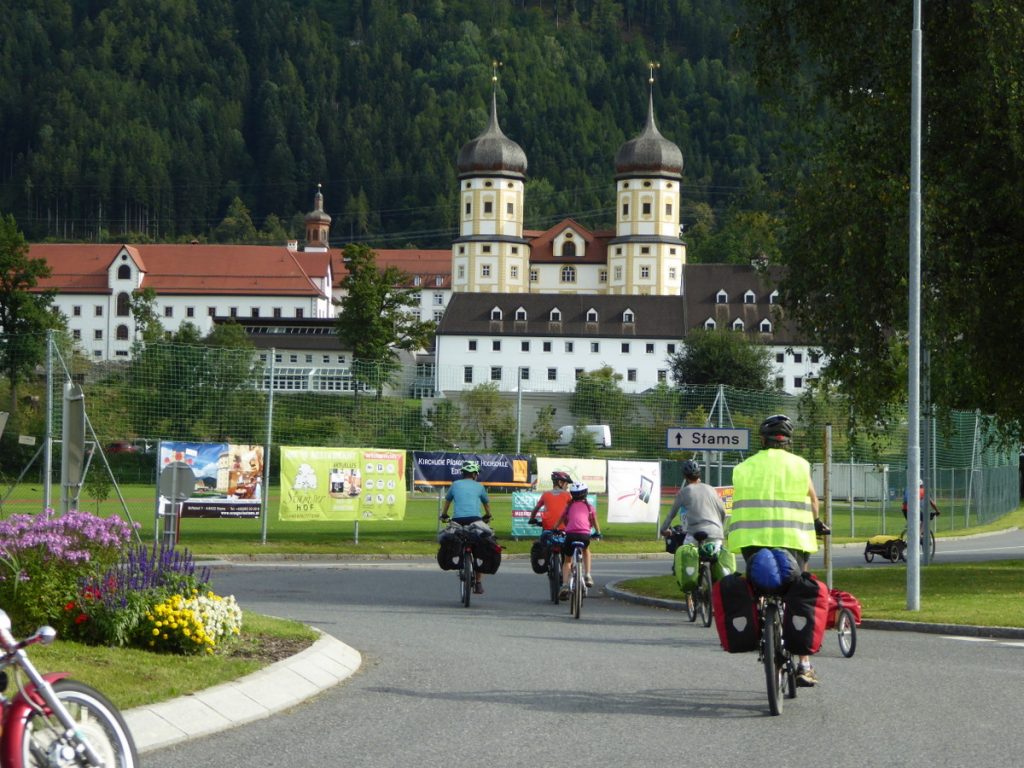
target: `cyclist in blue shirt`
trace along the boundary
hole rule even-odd
[[[470,526],[478,529],[482,535],[493,536],[493,531],[486,523],[491,520],[489,500],[485,487],[476,480],[480,470],[479,464],[474,461],[466,461],[461,468],[462,478],[453,482],[446,494],[444,507],[439,519],[445,523],[449,520],[448,512],[454,503],[454,512],[451,519],[462,526]],[[483,594],[482,575],[477,571],[474,589],[475,594]],[[485,514],[480,516],[481,506]]]

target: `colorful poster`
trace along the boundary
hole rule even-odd
[[[731,515],[731,513],[733,502],[733,496],[734,490],[733,486],[716,486],[715,489],[722,500],[727,516]]]
[[[598,494],[606,492],[606,460],[560,457],[537,457],[537,488],[543,491],[549,489],[551,473],[557,470],[567,472],[574,482],[582,482],[587,485],[589,492]]]
[[[537,538],[541,532],[541,527],[527,524],[531,513],[542,493],[534,491],[513,491],[512,496],[512,524],[511,535],[515,538]]]
[[[281,497],[278,518],[283,521],[338,521],[403,520],[405,515],[406,499],[405,469],[406,453],[401,450],[314,447],[281,447]]]
[[[175,463],[183,463],[191,467],[195,476],[195,486],[189,498],[181,503],[181,518],[256,518],[260,517],[264,463],[262,446],[255,445],[220,443],[202,443],[162,441],[158,452],[159,472]],[[161,514],[169,500],[160,495],[159,504]]]
[[[608,461],[608,523],[656,523],[659,517],[661,481],[659,462]]]
[[[520,454],[484,454],[433,452],[413,452],[414,485],[447,486],[461,478],[461,466],[468,461],[477,462],[480,466],[480,472],[477,479],[481,484],[491,487],[515,487],[530,488],[529,467],[529,456]]]

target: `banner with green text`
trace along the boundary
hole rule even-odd
[[[279,519],[283,521],[340,521],[403,520],[405,515],[406,499],[405,469],[406,453],[401,450],[319,447],[282,447],[280,460],[281,492]]]

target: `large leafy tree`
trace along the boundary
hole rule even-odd
[[[398,350],[410,351],[430,346],[435,327],[435,323],[420,321],[418,314],[419,292],[413,288],[409,276],[396,267],[378,268],[374,251],[365,245],[347,245],[343,253],[346,273],[339,286],[346,296],[339,303],[341,310],[336,323],[336,332],[342,344],[352,351],[353,375],[365,385],[375,390],[379,399],[385,386],[399,369]]]
[[[0,214],[0,334],[0,366],[10,385],[9,414],[16,414],[18,386],[36,366],[45,360],[48,330],[63,327],[62,319],[53,306],[54,291],[33,291],[41,279],[50,275],[50,269],[44,260],[30,258],[28,245],[13,216]]]
[[[795,0],[744,0],[750,15],[739,36],[755,51],[758,75],[789,108],[825,115],[815,149],[793,178],[783,253],[790,270],[783,286],[784,307],[822,346],[831,359],[829,372],[852,399],[862,418],[884,416],[888,405],[905,397],[908,299],[910,117],[912,4],[851,0],[841,3],[806,3]],[[1019,321],[1024,301],[1024,282],[1019,279],[1024,240],[1024,51],[1024,4],[1019,0],[966,0],[923,4],[922,325],[924,347],[931,350],[931,392],[939,407],[980,408],[1020,431],[1024,409],[1024,357],[1012,352],[1024,345],[1024,328]]]
[[[773,388],[774,369],[770,350],[767,346],[756,343],[740,332],[718,329],[712,330],[698,329],[687,335],[682,350],[671,356],[669,361],[672,378],[678,387],[693,385],[725,385],[743,389],[762,390]]]

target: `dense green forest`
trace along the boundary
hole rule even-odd
[[[460,147],[485,127],[491,92],[492,61],[500,61],[497,97],[502,129],[523,147],[529,159],[526,227],[542,229],[568,215],[593,228],[613,224],[613,159],[618,146],[641,129],[647,108],[649,61],[660,63],[653,91],[661,133],[681,147],[685,160],[683,224],[698,239],[731,218],[744,217],[746,233],[772,211],[772,183],[795,135],[782,114],[764,109],[747,66],[730,45],[741,0],[56,0],[0,0],[5,22],[0,55],[0,211],[13,214],[29,240],[235,240],[237,229],[219,227],[237,197],[266,237],[301,236],[301,215],[310,210],[317,183],[322,183],[334,244],[361,240],[377,247],[448,247],[454,234],[457,209],[455,161]]]

